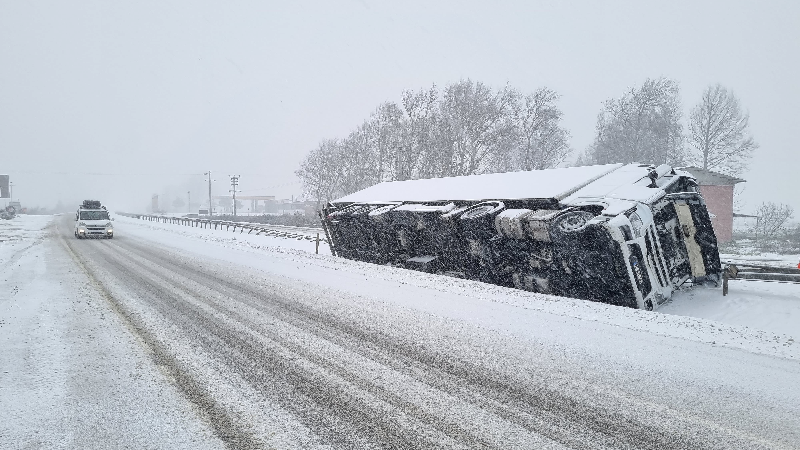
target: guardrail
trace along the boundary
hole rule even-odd
[[[788,268],[780,268],[767,266],[743,264],[726,264],[723,274],[723,296],[728,294],[728,280],[753,280],[768,281],[788,283],[800,283],[800,269]]]
[[[238,222],[198,218],[193,218],[166,216],[146,214],[137,214],[118,212],[116,214],[121,216],[162,223],[169,223],[192,227],[220,230],[224,227],[226,231],[230,231],[235,232],[239,230],[241,235],[246,229],[249,234],[262,235],[282,238],[312,241],[316,243],[316,253],[318,253],[320,243],[329,244],[328,239],[324,237],[320,237],[320,233],[325,233],[322,228],[318,229],[310,228],[260,224],[248,222]]]

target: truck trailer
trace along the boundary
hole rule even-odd
[[[669,300],[673,291],[686,282],[719,283],[721,267],[716,238],[705,203],[691,174],[667,165],[613,164],[380,183],[328,203],[320,214],[334,255],[371,263],[397,266],[538,292],[651,310]]]

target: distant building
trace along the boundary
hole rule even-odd
[[[695,167],[685,167],[681,169],[692,174],[697,180],[701,192],[706,202],[708,211],[711,215],[712,222],[717,239],[721,243],[732,241],[733,223],[733,198],[735,185],[746,180],[708,170]]]
[[[238,204],[237,214],[245,215],[248,214],[261,214],[274,212],[275,196],[247,196],[237,195],[236,199]],[[233,213],[233,200],[232,196],[213,196],[221,208],[221,213]],[[248,200],[250,204],[248,208],[247,204]]]

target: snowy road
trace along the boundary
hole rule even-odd
[[[38,260],[5,269],[3,287],[22,286],[12,297],[0,296],[0,337],[15,344],[12,362],[3,359],[0,398],[0,447],[39,448],[30,435],[49,432],[31,416],[31,407],[61,430],[76,435],[54,447],[84,447],[103,439],[107,447],[196,448],[473,448],[800,448],[800,365],[794,339],[693,319],[536,295],[462,280],[452,280],[286,249],[245,246],[231,237],[220,245],[131,220],[118,222],[115,240],[75,241],[68,218],[56,218],[50,233],[15,258]],[[34,342],[52,334],[34,330],[44,326],[57,331],[44,342]],[[108,431],[106,435],[90,435],[102,423]],[[14,308],[29,308],[27,323]],[[19,333],[38,337],[26,342]],[[23,297],[27,306],[12,306]],[[59,367],[43,366],[58,360]]]

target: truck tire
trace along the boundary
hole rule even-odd
[[[556,241],[559,238],[575,236],[578,233],[584,230],[591,219],[596,215],[588,211],[574,210],[561,214],[554,218],[550,228],[551,234]]]
[[[481,218],[494,213],[500,212],[504,207],[504,203],[497,201],[489,201],[480,203],[468,209],[461,214],[460,219],[463,220],[472,220]]]
[[[458,218],[465,237],[468,239],[480,241],[488,239],[496,233],[494,222],[496,216],[505,209],[504,203],[500,201],[488,201],[477,204],[463,212]]]

